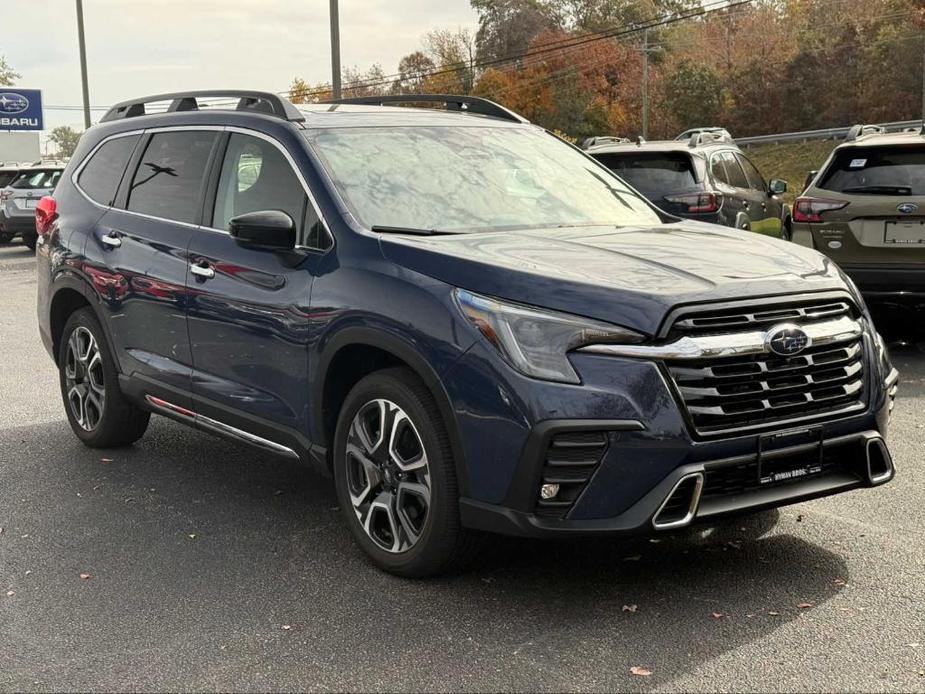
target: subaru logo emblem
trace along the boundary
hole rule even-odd
[[[765,344],[768,350],[778,355],[787,357],[797,355],[811,345],[811,338],[798,326],[791,324],[775,325],[766,333]]]
[[[18,114],[26,111],[29,107],[29,102],[27,98],[19,94],[10,92],[0,93],[0,113],[7,114]]]
[[[903,214],[910,214],[918,210],[918,205],[911,203],[903,203],[897,206],[897,211]]]

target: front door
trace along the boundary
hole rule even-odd
[[[306,431],[309,407],[308,348],[310,322],[310,295],[314,268],[320,257],[321,222],[301,180],[278,142],[235,132],[227,134],[224,154],[214,173],[214,204],[206,204],[204,227],[195,233],[189,248],[190,267],[188,325],[192,351],[194,408],[201,414],[267,440],[295,448],[290,442],[305,444],[298,433]],[[240,245],[227,231],[231,218],[249,212],[280,209],[296,222],[300,247],[289,251],[274,251]]]

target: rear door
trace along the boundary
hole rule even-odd
[[[154,395],[182,407],[189,407],[191,359],[186,321],[187,248],[201,218],[201,209],[207,171],[220,137],[219,130],[193,129],[165,129],[146,133],[137,146],[113,206],[98,223],[85,248],[96,286],[108,292],[107,308],[112,337],[123,374],[132,375],[144,392],[137,395]]]
[[[194,407],[200,414],[261,438],[296,450],[305,443],[298,433],[306,431],[310,406],[308,380],[308,345],[311,320],[310,298],[314,269],[329,244],[326,232],[302,178],[282,144],[266,136],[248,131],[226,133],[222,156],[213,169],[203,228],[195,232],[189,248],[189,263],[197,269],[189,278],[189,332],[192,350]],[[243,213],[278,209],[289,215],[297,225],[300,248],[287,251],[241,246],[228,232],[230,219]]]
[[[726,150],[719,153],[727,173],[727,182],[730,191],[726,196],[727,203],[732,196],[738,215],[738,221],[737,226],[760,232],[765,215],[764,202],[764,195],[758,193],[751,186],[733,150]]]
[[[711,154],[709,161],[709,169],[714,189],[723,194],[723,204],[720,218],[722,223],[728,226],[742,228],[747,218],[747,209],[743,198],[739,190],[731,183],[732,179],[727,167],[726,152],[716,151]]]
[[[780,236],[782,229],[782,202],[778,197],[769,195],[769,186],[754,164],[740,152],[736,152],[734,156],[744,172],[749,186],[750,196],[749,216],[752,222],[751,227],[752,231],[774,236]]]

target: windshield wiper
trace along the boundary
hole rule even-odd
[[[850,193],[863,193],[887,195],[893,194],[896,195],[911,195],[912,191],[910,186],[873,185],[872,185],[868,186],[860,186],[844,188],[841,192]]]
[[[457,232],[434,229],[424,229],[409,227],[398,227],[379,225],[374,225],[370,227],[373,232],[382,233],[402,234],[423,235],[451,235]]]

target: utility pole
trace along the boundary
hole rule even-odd
[[[340,43],[339,32],[339,21],[338,0],[330,0],[331,47],[332,55],[332,95],[335,100],[340,99],[342,95],[341,84]]]
[[[78,30],[79,50],[81,73],[84,120],[85,130],[91,126],[91,122],[87,66],[83,13],[82,0],[76,0],[77,24]]]
[[[923,127],[925,127],[925,30],[923,30],[923,50],[922,73],[922,111]]]
[[[643,44],[642,48],[643,60],[642,105],[642,135],[643,139],[648,139],[648,68],[649,58],[648,35],[648,27],[643,31]]]

